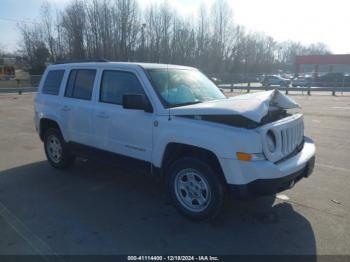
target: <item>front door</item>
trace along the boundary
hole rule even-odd
[[[154,114],[140,110],[124,109],[122,105],[122,98],[123,94],[145,94],[143,87],[135,73],[127,71],[113,70],[104,70],[102,73],[98,101],[95,107],[93,115],[93,127],[97,146],[102,149],[115,153],[145,161],[150,162],[152,153],[152,136],[153,130]]]

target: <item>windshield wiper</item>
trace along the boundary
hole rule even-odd
[[[172,104],[169,106],[174,107],[178,107],[183,106],[196,104],[204,102],[202,101],[195,101],[193,102],[188,102],[184,103]]]

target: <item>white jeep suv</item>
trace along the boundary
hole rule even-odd
[[[184,214],[194,219],[204,219],[213,218],[218,214],[223,202],[225,192],[230,191],[240,198],[263,194],[273,194],[292,187],[301,178],[309,176],[313,169],[315,157],[315,146],[311,139],[304,136],[303,114],[290,112],[292,108],[297,108],[298,104],[277,90],[255,93],[228,98],[205,76],[199,71],[191,67],[155,64],[101,62],[59,64],[49,66],[43,76],[35,100],[35,125],[44,146],[48,161],[54,168],[66,168],[72,164],[76,156],[87,158],[96,158],[137,168],[148,174],[156,175],[164,178],[171,198],[175,206]]]

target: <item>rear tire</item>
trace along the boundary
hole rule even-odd
[[[54,128],[50,128],[45,132],[44,139],[44,147],[47,159],[52,167],[59,169],[64,169],[70,167],[74,163],[75,157],[70,151],[67,144],[64,140],[61,133],[58,129]]]
[[[167,173],[167,184],[171,199],[174,205],[180,212],[182,214],[194,220],[208,220],[213,219],[220,213],[224,198],[224,188],[216,169],[200,159],[192,157],[184,157],[173,162]]]

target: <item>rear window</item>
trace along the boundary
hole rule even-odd
[[[64,70],[50,70],[47,75],[43,86],[42,93],[46,94],[57,95],[58,95],[61,83],[63,78],[64,72]]]
[[[96,70],[86,69],[80,69],[78,70],[71,70],[67,84],[65,94],[66,97],[70,97],[80,99],[89,100],[91,99],[94,83],[96,72]]]

